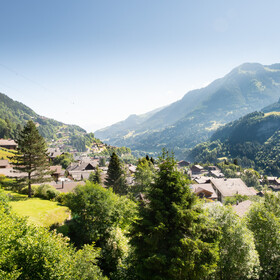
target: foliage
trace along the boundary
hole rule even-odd
[[[98,250],[93,247],[90,248],[86,247],[82,250],[76,253],[72,246],[69,246],[65,239],[53,232],[49,232],[45,229],[41,227],[35,227],[27,224],[25,220],[16,216],[16,215],[8,212],[1,203],[0,208],[0,275],[1,279],[51,279],[55,280],[72,279],[104,279],[99,268],[96,266],[96,260],[98,257]],[[82,277],[91,271],[91,278]]]
[[[147,197],[148,202],[143,204],[140,208],[140,216],[138,221],[134,223],[131,243],[135,248],[135,261],[134,266],[137,274],[140,279],[201,279],[213,272],[216,264],[216,253],[215,236],[214,231],[207,229],[202,216],[203,211],[198,204],[197,197],[191,192],[186,179],[177,169],[174,159],[164,152],[159,165],[159,170],[154,182],[148,192]]]
[[[279,194],[267,193],[266,192],[264,200],[258,203],[256,203],[251,207],[249,212],[247,216],[247,220],[248,228],[253,232],[255,241],[256,248],[259,254],[261,268],[260,279],[278,279],[280,275],[280,207],[279,209],[280,202],[280,198]]]
[[[50,119],[42,117],[35,113],[33,110],[21,103],[13,100],[4,94],[0,93],[0,138],[8,138],[17,139],[19,133],[26,124],[27,121],[31,119],[36,123],[37,123],[40,134],[44,137],[50,139],[56,138],[56,133],[64,126],[68,129],[80,134],[86,132],[81,128],[74,125],[65,125],[60,122]]]
[[[249,197],[245,195],[237,194],[233,195],[235,196],[229,197],[225,197],[224,202],[225,205],[235,205],[243,201],[245,201],[249,199]]]
[[[230,279],[234,280],[245,279],[258,279],[258,275],[260,268],[258,254],[255,248],[253,233],[247,228],[245,223],[233,212],[232,208],[227,207],[216,204],[211,204],[207,206],[208,213],[211,219],[212,225],[220,230],[219,247],[219,259],[214,279]]]
[[[280,146],[279,142],[280,138],[280,133],[279,129],[280,121],[280,116],[272,113],[268,115],[261,112],[254,112],[226,125],[215,132],[211,138],[210,142],[201,143],[188,152],[186,156],[191,160],[203,163],[210,162],[217,163],[221,157],[226,157],[232,160],[236,159],[239,165],[245,168],[253,168],[268,175],[273,175],[280,176],[280,168],[279,159]],[[255,179],[253,186],[257,188],[259,187]]]
[[[74,159],[73,154],[69,153],[66,152],[61,155],[56,157],[53,162],[56,165],[61,165],[62,167],[62,168],[66,169],[73,161],[74,163]]]
[[[95,172],[91,172],[89,176],[89,181],[90,181],[97,184],[101,184],[101,171],[98,166],[97,166],[95,170]]]
[[[35,125],[32,121],[28,121],[28,122],[24,128],[20,133],[18,140],[18,154],[16,154],[10,159],[13,161],[14,169],[18,171],[26,173],[27,175],[19,180],[19,182],[27,184],[29,189],[29,197],[31,197],[31,184],[43,182],[49,180],[46,176],[50,174],[49,168],[49,164],[47,158],[47,150],[45,141],[43,137],[39,133]]]
[[[53,199],[61,193],[52,186],[47,184],[42,184],[36,187],[34,192],[34,196],[37,197],[50,200]]]
[[[153,164],[151,160],[146,158],[141,158],[143,159],[139,159],[134,177],[134,185],[132,189],[135,196],[136,195],[140,193],[146,193],[154,180],[155,174],[155,169]]]
[[[85,244],[91,244],[92,242],[96,242],[97,246],[101,248],[101,266],[107,274],[115,271],[118,265],[126,255],[128,250],[127,241],[123,234],[127,230],[131,223],[135,219],[136,213],[136,205],[126,197],[114,194],[111,189],[106,189],[96,184],[87,181],[86,185],[77,187],[75,188],[73,193],[69,194],[66,199],[67,204],[71,211],[73,219],[70,225],[70,239],[79,247]]]
[[[87,149],[91,147],[91,145],[95,142],[99,142],[99,140],[95,139],[94,134],[92,133],[87,133],[85,134],[75,134],[71,135],[70,140],[70,144],[79,152],[83,152],[87,151]]]
[[[125,175],[120,161],[118,156],[113,152],[111,156],[109,164],[107,173],[107,177],[105,181],[105,183],[107,187],[111,187],[115,193],[120,194],[122,195],[127,193],[127,188],[125,180]]]

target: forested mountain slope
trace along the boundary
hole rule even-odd
[[[201,143],[191,150],[186,156],[190,160],[204,163],[209,162],[215,163],[222,158],[235,159],[244,167],[252,167],[269,175],[280,176],[280,113],[272,110],[276,109],[278,104],[274,104],[263,109],[267,112],[257,112],[251,113],[237,120],[232,122],[217,130],[212,136],[209,142]],[[268,111],[270,107],[272,111]]]
[[[158,151],[165,147],[181,152],[182,149],[189,148],[210,138],[217,128],[246,114],[260,109],[278,100],[280,92],[280,64],[275,64],[268,66],[255,63],[246,63],[234,69],[224,77],[215,81],[205,88],[189,92],[180,100],[151,115],[140,123],[123,131],[120,123],[117,132],[108,128],[95,132],[95,135],[108,143],[115,145],[127,146],[135,150],[140,150],[148,152],[153,152]]]
[[[44,117],[37,114],[31,109],[25,105],[10,98],[7,95],[0,93],[0,138],[15,138],[20,129],[26,124],[27,120],[32,119],[36,124],[42,136],[48,139],[56,139],[60,131],[76,134],[83,134],[87,132],[78,126],[74,125],[66,125],[62,123],[55,120]]]

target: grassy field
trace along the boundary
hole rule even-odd
[[[21,216],[27,216],[29,221],[27,222],[46,227],[50,227],[52,225],[56,223],[61,224],[68,218],[70,213],[68,208],[64,206],[61,206],[57,203],[52,201],[44,200],[38,198],[34,198],[28,199],[27,195],[24,195],[7,191],[6,192],[11,196],[11,200],[10,204],[14,212]]]

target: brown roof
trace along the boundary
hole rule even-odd
[[[71,163],[70,166],[67,167],[67,169],[69,172],[72,171],[81,171],[90,170],[94,170],[98,164],[98,161],[91,161],[89,162],[85,162]]]
[[[17,144],[14,140],[10,139],[0,139],[0,146],[17,146]]]
[[[244,216],[244,215],[248,210],[252,203],[250,200],[246,200],[246,201],[241,202],[237,205],[233,205],[233,208],[240,217]]]
[[[62,167],[59,165],[55,165],[57,166],[50,166],[50,170],[51,170],[53,174],[61,174],[62,172]]]
[[[211,184],[212,182],[213,186],[217,188],[224,197],[230,197],[235,195],[236,194],[251,196],[255,194],[254,193],[250,191],[250,190],[243,181],[239,178],[230,178],[228,179],[211,179]]]
[[[9,162],[6,158],[6,160],[0,160],[0,166],[9,166]]]
[[[212,183],[208,183],[204,184],[194,184],[190,186],[193,188],[194,193],[198,194],[202,193],[206,191],[208,194],[209,192],[210,197],[209,198],[213,199],[217,199],[217,195],[213,188],[214,187],[210,184]]]

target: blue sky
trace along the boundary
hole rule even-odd
[[[280,20],[280,1],[238,0],[234,1],[200,0],[195,1],[181,0],[126,0],[50,0],[46,1],[30,0],[0,0],[0,91],[32,108],[39,114],[65,122],[77,124],[91,131],[119,121],[134,113],[140,114],[168,104],[182,98],[189,90],[205,86],[214,80],[225,75],[233,68],[245,62],[259,62],[263,64],[280,63],[280,38],[279,34]]]

